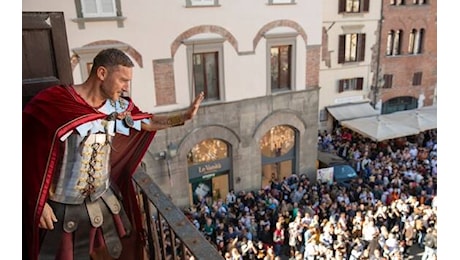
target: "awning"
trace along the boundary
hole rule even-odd
[[[358,103],[349,103],[331,106],[325,107],[328,111],[334,118],[340,122],[346,120],[350,120],[354,119],[361,118],[378,115],[379,111],[375,110],[370,104],[369,102],[362,102]]]
[[[420,131],[423,131],[437,128],[437,106],[426,106],[428,107],[424,107],[417,109],[398,112],[402,115],[407,114],[409,118],[400,118],[409,122],[409,121],[416,125],[417,125]]]
[[[418,109],[396,112],[389,114],[375,116],[350,120],[342,121],[341,125],[365,136],[375,141],[380,141],[407,136],[414,135],[424,131],[437,128],[437,106],[432,106],[430,107],[425,107]]]

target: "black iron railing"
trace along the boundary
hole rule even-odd
[[[173,204],[171,200],[160,189],[140,166],[132,178],[137,185],[140,202],[143,208],[144,226],[147,239],[146,251],[148,252],[147,259],[153,260],[176,259],[180,259],[184,260],[188,259],[205,260],[210,259],[215,260],[224,259],[214,246],[204,236],[187,218],[181,210]]]

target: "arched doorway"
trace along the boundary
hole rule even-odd
[[[281,181],[286,177],[289,177],[294,171],[296,163],[296,149],[297,131],[293,128],[287,125],[279,125],[273,127],[261,138],[259,142],[262,160],[262,187],[269,185],[272,180],[275,179]]]
[[[225,197],[231,187],[230,177],[231,175],[231,146],[226,142],[220,139],[214,139],[212,138],[201,141],[192,147],[187,156],[189,177],[189,196],[191,204],[195,205],[205,200],[208,204],[219,199],[225,199]]]
[[[399,111],[409,110],[416,109],[418,105],[418,99],[409,96],[405,96],[403,97],[399,97],[393,98],[388,100],[382,104],[382,114],[387,114]]]

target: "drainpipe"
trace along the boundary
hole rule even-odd
[[[383,16],[383,12],[384,0],[381,0],[380,14],[378,31],[379,29],[378,38],[377,54],[376,63],[376,69],[374,78],[373,95],[373,105],[374,109],[376,108],[377,100],[379,91],[381,86],[379,86],[380,82],[379,78],[381,77],[380,72],[381,68],[380,67],[381,44],[382,34]]]

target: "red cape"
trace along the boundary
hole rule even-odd
[[[22,161],[23,245],[23,253],[30,257],[23,259],[37,259],[39,250],[39,220],[46,202],[53,174],[59,165],[65,144],[59,140],[63,135],[77,126],[90,121],[106,117],[106,115],[89,106],[74,90],[71,86],[53,86],[38,93],[27,105],[23,110]],[[142,227],[140,211],[135,195],[134,186],[132,180],[132,175],[142,159],[154,137],[155,132],[151,132],[131,130],[129,136],[118,134],[114,136],[111,158],[111,179],[119,188],[124,198],[123,204],[137,234],[137,238],[142,240]],[[131,114],[134,120],[148,118],[152,115],[142,112],[130,101],[128,109],[132,109]]]

